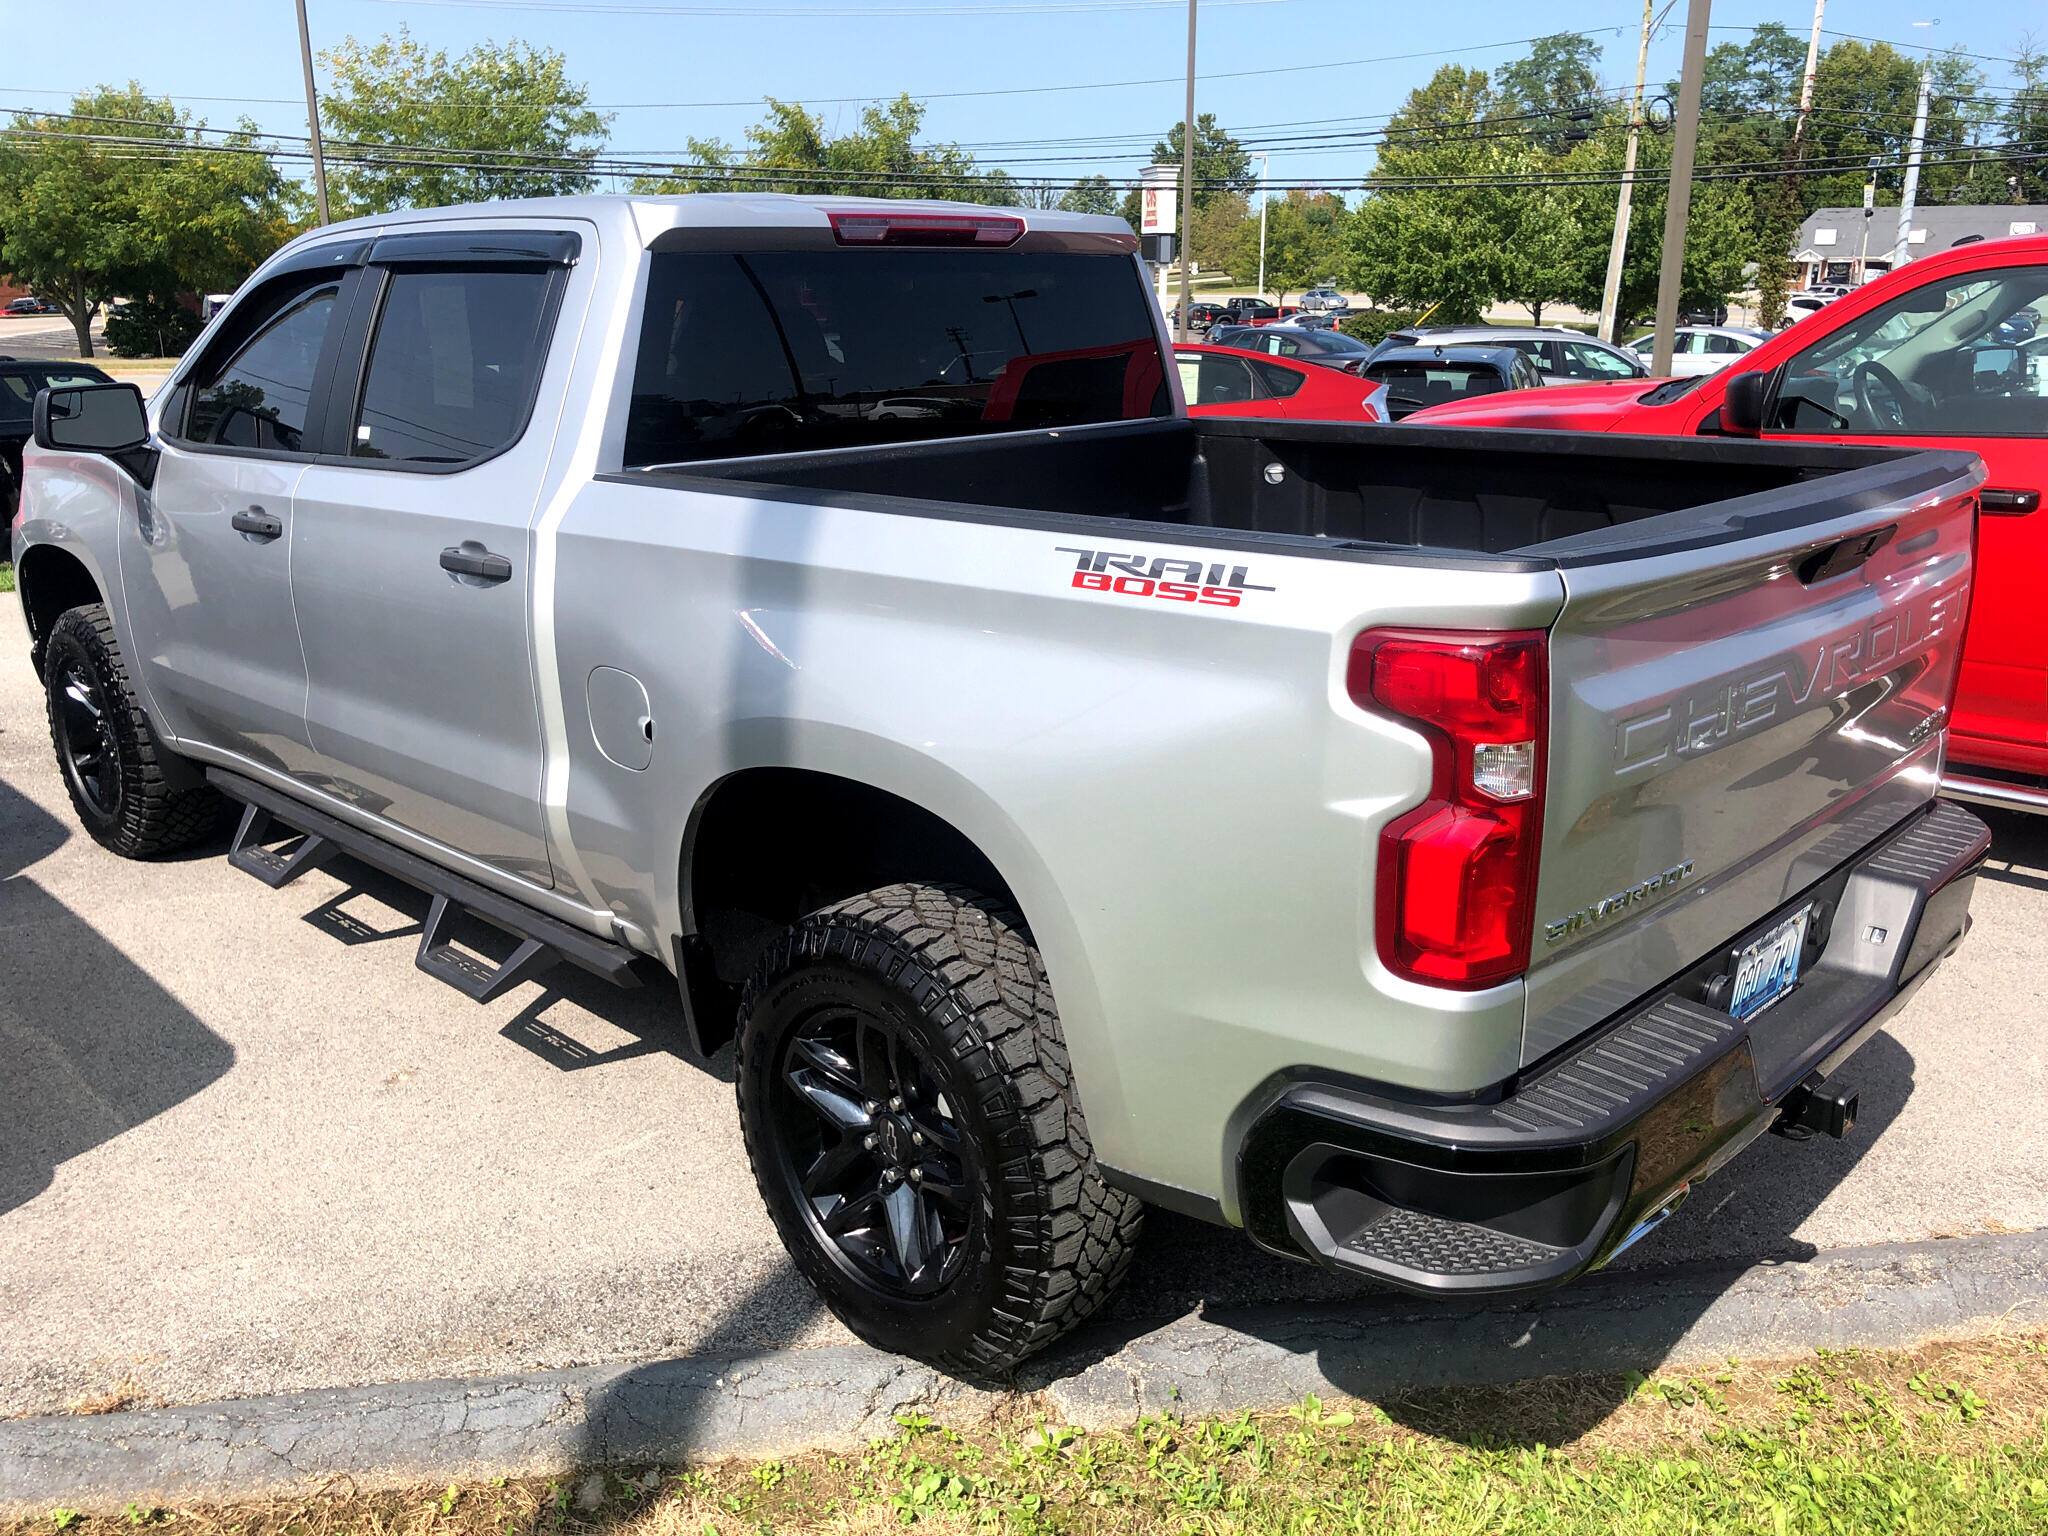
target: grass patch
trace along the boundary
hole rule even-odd
[[[11,563],[0,561],[0,593],[12,593],[15,589],[14,575]]]
[[[1306,1402],[1285,1413],[1217,1419],[1149,1418],[1130,1430],[1090,1435],[1027,1417],[965,1433],[907,1416],[898,1434],[857,1454],[674,1469],[627,1466],[552,1480],[514,1480],[362,1495],[343,1477],[301,1497],[229,1508],[139,1509],[104,1518],[64,1511],[0,1527],[0,1536],[133,1536],[135,1526],[171,1525],[198,1536],[735,1536],[747,1532],[877,1532],[911,1526],[930,1532],[1074,1533],[1078,1536],[1292,1536],[1328,1532],[1578,1536],[1582,1533],[2015,1533],[2048,1530],[2048,1342],[2015,1338],[1885,1355],[1825,1352],[1791,1366],[1738,1365],[1676,1377],[1565,1377],[1500,1388],[1422,1390],[1376,1404]]]

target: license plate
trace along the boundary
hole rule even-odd
[[[1783,921],[1739,954],[1729,1012],[1736,1020],[1747,1020],[1786,995],[1797,982],[1810,912],[1810,907]]]

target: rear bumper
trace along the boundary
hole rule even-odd
[[[1990,831],[1970,812],[1940,801],[1590,1036],[1527,1071],[1485,1103],[1405,1103],[1371,1087],[1302,1077],[1268,1088],[1238,1152],[1239,1185],[1249,1234],[1266,1249],[1419,1292],[1499,1293],[1553,1286],[1607,1261],[1778,1118],[1781,1106],[1809,1080],[1831,1074],[1897,1010],[1961,940]],[[1736,950],[1809,903],[1827,915],[1796,990],[1746,1023],[1701,1000]]]

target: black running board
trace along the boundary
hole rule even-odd
[[[257,782],[216,766],[207,768],[207,780],[245,807],[229,855],[230,863],[277,889],[340,852],[428,893],[432,899],[415,962],[419,969],[483,1003],[565,961],[624,989],[640,986],[634,952],[539,912]],[[494,966],[452,946],[445,935],[456,911],[467,912],[521,940],[508,960]],[[265,840],[297,834],[303,840],[288,854],[269,848]]]

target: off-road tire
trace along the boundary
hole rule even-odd
[[[960,886],[903,884],[874,890],[811,913],[769,944],[744,990],[740,1008],[737,1091],[748,1157],[767,1206],[796,1265],[846,1326],[868,1342],[970,1377],[997,1378],[1086,1318],[1112,1293],[1130,1267],[1144,1212],[1138,1199],[1105,1183],[1092,1153],[1045,967],[1017,912]],[[891,1013],[943,1092],[979,1175],[967,1180],[975,1210],[953,1277],[932,1295],[893,1294],[865,1280],[836,1248],[796,1183],[775,1101],[790,1042],[805,1021],[849,1002]]]
[[[43,674],[53,746],[63,780],[81,824],[96,841],[124,858],[143,859],[172,853],[206,836],[217,825],[223,800],[211,786],[174,787],[166,771],[170,754],[157,743],[130,682],[127,668],[105,605],[93,604],[68,610],[53,624],[44,647]],[[66,745],[63,690],[67,674],[89,679],[103,707],[113,764],[107,781],[112,791],[105,805],[97,804],[81,785]]]

